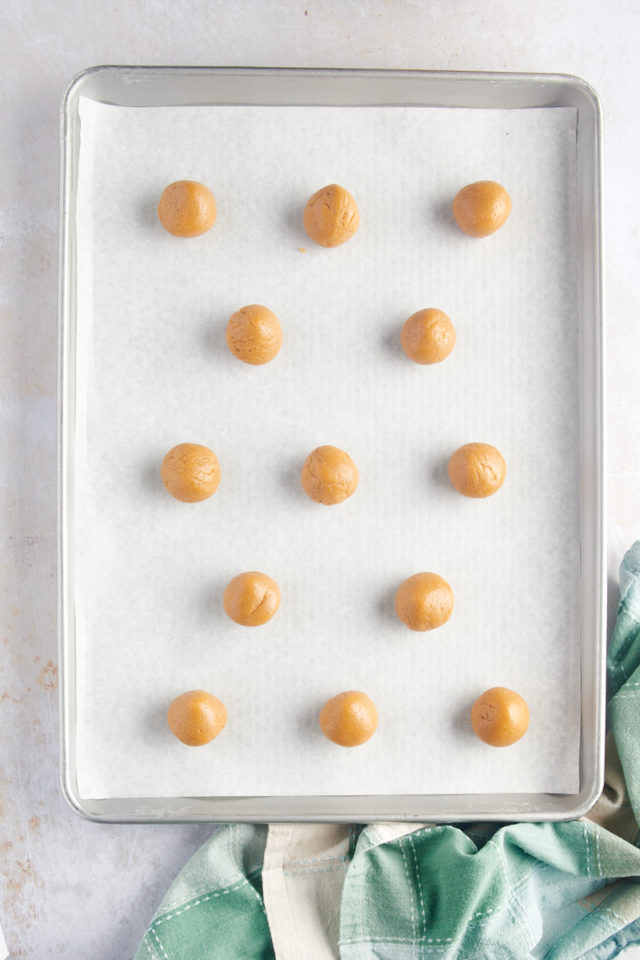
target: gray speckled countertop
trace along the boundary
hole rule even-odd
[[[640,34],[640,8],[635,0],[561,5],[554,0],[488,0],[482,4],[469,0],[298,0],[179,0],[162,5],[146,0],[131,4],[101,0],[5,0],[0,6],[0,338],[1,391],[2,617],[0,652],[1,765],[0,770],[0,919],[12,955],[37,960],[124,960],[132,955],[148,919],[175,873],[214,828],[207,826],[102,826],[82,820],[65,805],[58,786],[56,589],[56,452],[58,105],[68,80],[85,66],[104,63],[446,68],[574,73],[587,79],[599,92],[605,111],[605,208],[608,375],[609,572],[614,582],[623,551],[640,533],[640,385],[636,358],[640,356],[640,229],[640,199],[635,184],[640,143],[640,114],[637,108],[637,38]]]

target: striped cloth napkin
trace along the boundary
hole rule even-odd
[[[176,878],[144,935],[134,960],[345,960],[490,960],[612,958],[640,939],[640,541],[626,554],[621,567],[621,599],[608,657],[610,692],[605,787],[597,804],[585,819],[565,823],[473,824],[461,827],[394,824],[364,826],[299,824],[220,826]]]

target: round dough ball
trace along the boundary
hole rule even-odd
[[[335,247],[343,244],[355,234],[359,225],[359,212],[355,199],[346,189],[336,184],[332,184],[324,187],[311,196],[306,205],[303,216],[304,229],[310,238],[323,247]]]
[[[468,185],[461,189],[453,200],[452,211],[457,224],[463,232],[474,238],[480,238],[490,235],[500,228],[506,221],[510,214],[512,206],[511,199],[507,191],[499,183],[492,181],[480,181]]]
[[[446,313],[434,308],[429,308],[418,311],[410,316],[402,327],[401,341],[404,352],[410,359],[419,364],[432,364],[440,362],[450,355],[455,345],[456,335],[454,325]]]
[[[256,571],[250,571],[238,575],[232,579],[225,589],[223,597],[223,605],[226,613],[232,620],[241,625],[252,627],[262,625],[271,619],[277,611],[280,603],[280,591],[277,583],[269,575]]]
[[[231,352],[240,360],[251,365],[262,365],[272,360],[280,350],[282,342],[282,331],[277,317],[270,309],[258,304],[243,307],[232,315],[228,322],[226,333],[226,342]]]
[[[162,193],[158,207],[158,216],[164,228],[174,236],[185,237],[194,237],[205,233],[213,226],[217,215],[216,201],[210,190],[203,184],[196,181],[183,180],[171,183]]]
[[[435,573],[421,572],[406,579],[396,591],[395,604],[397,615],[412,631],[427,631],[439,627],[448,621],[453,611],[454,603],[453,591],[447,581]]]
[[[189,746],[199,746],[208,743],[217,737],[226,725],[227,719],[227,710],[223,703],[213,695],[203,690],[193,690],[184,693],[179,696],[170,704],[167,715],[167,721],[170,729],[178,739]]]
[[[363,744],[371,738],[377,729],[378,721],[378,716],[376,707],[372,700],[364,693],[359,691],[345,691],[327,701],[320,712],[318,720],[321,730],[328,739],[335,743],[345,747],[353,747]]]
[[[334,446],[324,445],[313,450],[307,457],[301,472],[301,480],[303,488],[309,497],[316,502],[328,505],[338,504],[353,495],[358,485],[358,470],[350,456],[344,451]]]
[[[487,744],[497,747],[509,746],[523,737],[529,726],[529,711],[525,700],[517,693],[505,687],[494,687],[484,692],[475,702],[471,711],[471,722],[475,734]]]
[[[220,479],[219,465],[215,453],[207,447],[199,444],[183,443],[174,447],[165,455],[161,468],[161,478],[168,492],[177,499],[184,502],[198,502],[209,498],[217,489]]]
[[[462,446],[452,454],[449,461],[448,470],[451,482],[457,491],[468,498],[486,498],[497,492],[504,482],[506,475],[506,463],[501,453],[489,443],[473,442]]]

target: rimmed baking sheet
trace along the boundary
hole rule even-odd
[[[263,71],[172,71],[107,68],[81,77],[67,98],[63,283],[62,516],[65,773],[66,792],[83,812],[105,818],[337,819],[570,816],[595,795],[601,770],[602,633],[600,340],[597,105],[583,83],[566,78]],[[179,505],[162,489],[157,468],[168,447],[185,440],[206,443],[218,453],[223,480],[215,497],[201,505]],[[499,684],[518,689],[529,702],[533,721],[527,737],[509,750],[492,750],[473,738],[468,707],[484,688]],[[438,571],[452,583],[457,605],[450,623],[432,634],[411,634],[393,615],[393,591],[405,576],[422,569]],[[338,251],[315,247],[301,229],[301,211],[309,194],[330,180],[345,184],[359,200],[362,228]],[[218,222],[203,238],[181,242],[163,232],[154,209],[164,184],[183,177],[208,182],[218,199]],[[483,177],[501,180],[511,191],[515,209],[505,229],[485,241],[470,241],[453,225],[448,206],[459,185]],[[357,494],[340,507],[325,509],[306,499],[296,479],[307,451],[323,442],[349,449],[361,472]],[[262,369],[238,364],[223,343],[226,319],[239,305],[264,302],[280,316],[285,342],[278,358]],[[496,497],[480,502],[463,500],[447,485],[446,461],[453,448],[475,438],[495,443],[508,459],[508,481]],[[326,697],[349,688],[365,689],[378,705],[381,721],[377,735],[358,751],[337,749],[318,733],[315,717]],[[166,704],[179,692],[195,687],[210,689],[229,706],[229,725],[217,742],[196,751],[183,747],[165,729]],[[279,581],[284,599],[276,619],[260,629],[243,631],[224,616],[220,598],[227,580],[243,569],[263,569]],[[398,333],[406,315],[424,306],[440,306],[453,318],[459,338],[453,355],[438,367],[414,367],[399,350]],[[173,98],[164,100],[169,72],[176,77]]]

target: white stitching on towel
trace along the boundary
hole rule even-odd
[[[416,937],[415,914],[413,900],[413,888],[410,871],[403,844],[399,844],[407,876],[409,890],[409,894],[411,906],[411,923],[413,939],[413,942],[416,942]]]
[[[458,944],[462,942],[467,931],[456,937],[442,938],[432,938],[413,940],[409,938],[391,937],[367,937],[360,939],[346,939],[341,941],[341,945],[355,945],[369,943],[398,943],[412,945],[422,944],[422,951],[432,953],[441,953],[446,948],[441,945],[454,943]],[[525,932],[520,924],[509,938],[501,940],[501,944],[511,943],[517,937],[521,937]],[[486,958],[487,950],[486,945],[481,951],[466,956],[463,960],[473,960],[479,958]],[[425,947],[425,943],[434,945]]]
[[[169,957],[164,948],[156,932],[150,927],[150,933],[155,939],[162,953],[165,958],[165,960],[169,960]]]
[[[419,895],[420,909],[422,917],[422,938],[424,939],[426,935],[426,917],[421,876],[417,857],[412,835],[408,835],[408,842],[411,849],[415,867],[415,871],[416,883]]]
[[[474,918],[471,919],[468,925],[469,930],[473,925],[473,928],[481,928],[491,923],[494,919],[494,917],[490,915],[493,911],[488,911],[487,914],[478,919]],[[506,904],[499,908],[498,913],[503,912],[506,908]]]
[[[146,934],[143,941],[146,947],[149,954],[152,958],[152,960],[157,960],[157,954],[153,948],[150,945]]]
[[[241,882],[225,890],[211,893],[208,896],[200,898],[180,909],[160,918],[152,923],[152,927],[156,927],[165,922],[167,922],[192,908],[212,899],[227,895],[237,890],[245,884],[249,885],[258,899],[260,900],[252,885],[244,878]]]
[[[203,886],[195,887],[189,890],[189,896],[191,900],[198,898],[211,892],[212,886],[212,880],[207,885]],[[218,889],[222,890],[233,885],[238,883],[238,875],[237,871],[233,878],[226,877],[224,878],[220,877],[216,879],[219,884]],[[167,906],[167,913],[173,913],[175,907],[179,907],[186,902],[182,893],[179,900],[171,901],[171,906]],[[251,879],[262,874],[260,869],[256,871],[254,870],[247,874],[247,879]]]

